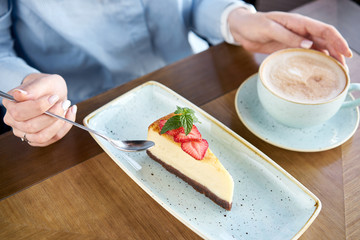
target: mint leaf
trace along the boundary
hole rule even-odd
[[[180,115],[181,126],[182,125],[184,127],[185,135],[188,135],[190,132],[193,126],[193,119],[191,115],[187,114],[182,114],[184,115]]]
[[[178,106],[177,105],[177,110],[173,113],[178,114],[183,114],[184,113],[184,109],[186,108],[182,108]]]
[[[186,135],[187,135],[191,132],[193,124],[199,120],[195,117],[195,113],[194,110],[184,107],[186,108],[182,108],[178,106],[177,105],[177,109],[174,113],[179,115],[176,115],[172,117],[168,120],[167,121],[161,131],[160,134],[162,134],[170,130],[176,129],[182,127],[183,127]]]
[[[161,134],[165,133],[170,130],[179,128],[181,127],[181,123],[180,119],[181,115],[176,115],[167,120],[160,133]]]

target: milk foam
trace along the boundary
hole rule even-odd
[[[346,76],[340,67],[333,61],[324,56],[317,54],[313,54],[305,52],[297,52],[289,51],[272,57],[271,61],[267,61],[263,68],[262,75],[263,80],[266,86],[275,93],[280,96],[291,101],[306,103],[319,103],[328,101],[339,95],[344,89],[346,85]]]

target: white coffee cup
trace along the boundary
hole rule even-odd
[[[262,105],[267,112],[274,118],[287,126],[299,128],[314,126],[325,122],[335,115],[341,107],[355,107],[360,105],[360,99],[345,101],[348,92],[360,90],[360,83],[350,83],[350,79],[347,72],[341,64],[333,58],[318,51],[306,49],[286,49],[275,52],[267,57],[260,66],[258,75],[257,88],[259,98]]]

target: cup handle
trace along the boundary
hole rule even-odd
[[[354,100],[345,101],[342,105],[342,107],[346,107],[344,108],[351,107],[355,107],[360,105],[360,98],[358,98]],[[355,91],[360,91],[360,83],[351,83],[349,87],[348,93]]]

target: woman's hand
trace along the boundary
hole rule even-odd
[[[351,57],[352,54],[346,41],[336,29],[332,26],[299,14],[276,12],[261,13],[263,12],[252,13],[242,8],[237,8],[230,13],[228,19],[230,30],[236,42],[240,43],[244,48],[250,51],[264,53],[271,53],[278,50],[286,48],[312,48],[326,53],[332,56],[345,66],[345,57]]]
[[[4,118],[5,123],[13,128],[14,135],[18,137],[27,139],[32,146],[46,146],[55,142],[64,137],[71,127],[71,125],[55,118],[43,114],[46,110],[74,121],[76,114],[76,105],[69,108],[71,104],[67,97],[67,89],[65,81],[61,76],[37,73],[34,73],[27,76],[19,87],[8,92],[15,98],[17,102],[15,102],[4,99],[2,104],[8,109]]]

